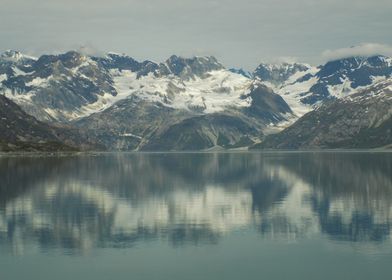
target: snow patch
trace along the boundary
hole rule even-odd
[[[205,113],[213,113],[222,111],[230,107],[249,107],[251,104],[251,98],[243,98],[243,96],[249,93],[252,80],[241,75],[225,70],[210,71],[204,78],[197,77],[189,80],[184,80],[173,75],[162,77],[157,77],[152,73],[146,76],[137,78],[137,73],[127,70],[111,70],[117,95],[106,94],[99,97],[98,101],[93,104],[88,105],[81,108],[78,117],[87,116],[97,112],[105,110],[121,100],[134,96],[153,103],[159,103],[171,108],[187,110],[200,110]]]
[[[59,114],[57,111],[50,108],[45,108],[44,111],[50,116],[56,119],[58,118],[58,114]]]
[[[320,79],[314,76],[306,81],[300,82],[296,82],[299,78],[304,76],[308,74],[314,75],[315,67],[305,72],[301,72],[302,76],[297,73],[290,77],[287,82],[280,88],[275,92],[283,98],[290,107],[296,116],[299,118],[313,109],[312,106],[302,103],[301,100],[303,98],[309,93],[311,87],[316,84]]]
[[[119,135],[122,137],[130,137],[140,139],[142,139],[142,137],[131,133],[126,133]]]
[[[26,93],[18,93],[14,92],[10,89],[6,88],[3,92],[5,96],[13,101],[17,104],[20,105],[26,103],[31,103],[32,101],[32,97],[35,96],[35,93],[31,91]]]
[[[313,108],[312,106],[302,103],[300,100],[310,94],[309,91],[312,86],[317,83],[319,79],[315,75],[319,70],[319,68],[304,64],[304,66],[308,67],[308,70],[304,71],[297,71],[292,75],[281,85],[276,85],[270,82],[266,81],[261,81],[261,83],[270,88],[276,93],[280,95],[290,107],[294,114],[289,117],[288,120],[282,123],[282,127],[286,127],[300,117],[312,110]],[[287,69],[291,65],[286,63],[287,64],[269,65],[264,65],[265,67],[269,67],[271,70],[275,68],[279,68],[280,69],[286,67]],[[297,81],[307,75],[311,75],[313,77],[305,81],[299,82]]]
[[[37,87],[43,87],[47,85],[49,81],[53,76],[48,76],[50,77],[44,78],[37,77],[35,78],[31,81],[27,83],[26,82],[26,86]]]
[[[330,94],[335,97],[340,99],[346,97],[351,94],[352,94],[354,90],[351,86],[351,82],[352,83],[348,78],[343,78],[345,79],[341,79],[341,84],[327,86],[327,88]]]
[[[97,66],[97,65],[96,61],[93,60],[89,57],[82,57],[84,61],[75,67],[71,69],[71,71],[73,74],[77,74],[79,71],[81,69],[85,67],[90,67],[92,65]]]
[[[33,72],[28,73],[23,71],[16,67],[12,67],[13,72],[15,76],[24,76],[31,75]]]
[[[0,83],[5,80],[7,79],[7,74],[1,74],[0,77]]]

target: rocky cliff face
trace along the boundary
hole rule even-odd
[[[286,63],[271,64],[267,64],[263,63],[259,65],[253,73],[253,76],[258,78],[263,81],[271,84],[275,86],[279,86],[286,82],[289,78],[298,73],[309,71],[308,70],[312,67],[309,65],[298,63],[290,63],[284,62]]]

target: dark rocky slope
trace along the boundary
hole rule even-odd
[[[77,130],[73,128],[64,126],[60,127],[52,126],[42,122],[27,114],[17,105],[13,102],[0,94],[0,151],[8,152],[13,151],[76,151],[82,149],[100,149],[100,145],[95,145],[87,136],[83,135]]]

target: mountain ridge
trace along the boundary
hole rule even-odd
[[[109,53],[103,56],[92,56],[73,51],[55,55],[43,55],[38,58],[33,58],[14,51],[8,51],[0,55],[0,93],[17,104],[28,114],[43,122],[53,125],[83,131],[77,144],[86,139],[108,150],[169,150],[210,149],[219,146],[227,149],[253,145],[271,138],[268,134],[293,126],[310,112],[314,114],[325,104],[344,102],[358,92],[381,83],[392,76],[392,59],[384,56],[346,58],[328,62],[317,67],[302,63],[260,64],[252,73],[242,69],[226,68],[213,56],[187,58],[173,55],[163,62],[158,63],[147,60],[140,62],[124,54]]]

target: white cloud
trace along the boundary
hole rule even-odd
[[[88,43],[83,45],[76,48],[75,48],[78,52],[84,55],[97,56],[104,56],[105,54],[105,53],[94,46],[90,43]]]
[[[325,60],[330,61],[349,57],[358,56],[362,56],[366,57],[370,56],[379,55],[392,56],[392,46],[383,44],[371,43],[365,43],[360,45],[348,48],[344,48],[333,50],[327,50],[322,53],[322,56]]]

